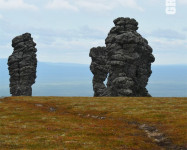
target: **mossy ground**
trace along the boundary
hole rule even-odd
[[[142,124],[147,124],[155,127],[166,136],[175,144],[180,146],[187,147],[187,98],[141,98],[133,97],[129,98],[125,97],[105,97],[101,98],[81,97],[8,97],[0,100],[0,149],[4,150],[9,149],[42,149],[69,150],[73,149],[78,150],[159,150],[163,149],[150,139],[143,130],[139,129],[136,125],[130,122],[136,122]]]

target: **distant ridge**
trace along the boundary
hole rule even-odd
[[[84,64],[64,63],[38,62],[37,73],[36,83],[33,87],[33,96],[93,96],[92,81],[92,75],[89,69],[89,65]],[[153,72],[149,80],[147,87],[152,96],[157,97],[187,97],[187,65],[153,65],[152,70]],[[10,96],[9,91],[9,76],[8,72],[7,59],[0,59],[0,96]]]

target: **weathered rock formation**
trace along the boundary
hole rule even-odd
[[[90,66],[91,71],[94,75],[93,82],[94,96],[150,96],[146,88],[147,83],[150,76],[152,72],[151,69],[151,64],[155,59],[152,53],[152,48],[148,45],[148,41],[145,39],[138,33],[136,31],[138,28],[138,23],[135,19],[125,18],[120,17],[114,20],[115,27],[111,29],[105,41],[106,47],[102,47],[92,48],[90,51],[90,57],[92,58],[92,62]],[[107,77],[107,73],[108,75],[107,88],[103,82]]]
[[[96,47],[98,48],[93,48],[90,50],[90,54],[89,55],[92,59],[92,64],[91,62],[90,69],[93,74],[94,74],[93,81],[94,96],[101,96],[106,88],[106,86],[104,84],[105,79],[107,78],[108,70],[106,63],[107,52],[106,47]]]
[[[32,94],[32,88],[31,86],[35,83],[36,75],[36,70],[37,64],[36,53],[37,49],[35,48],[36,44],[33,40],[30,33],[25,33],[25,34],[15,37],[12,41],[12,46],[14,49],[14,50],[11,56],[10,55],[8,61],[10,80],[10,92],[12,95],[13,96],[31,96]]]

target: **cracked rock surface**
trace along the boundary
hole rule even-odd
[[[148,41],[144,38],[137,32],[138,26],[138,22],[134,19],[120,17],[113,21],[115,25],[110,31],[105,41],[106,47],[102,47],[92,48],[90,51],[90,57],[92,58],[92,62],[90,66],[90,70],[91,70],[94,76],[93,78],[93,82],[94,96],[144,96],[142,97],[150,96],[146,88],[147,83],[150,76],[152,72],[151,69],[151,64],[155,59],[152,53],[152,48],[148,45]],[[108,79],[106,87],[103,83],[107,77],[108,75]]]
[[[11,56],[9,56],[8,62],[8,66],[10,78],[10,92],[12,95],[13,96],[31,96],[32,94],[32,88],[31,86],[35,83],[36,75],[37,62],[36,53],[37,49],[35,48],[36,44],[33,40],[30,33],[25,33],[25,34],[15,37],[12,41],[12,47],[14,48],[13,52]]]

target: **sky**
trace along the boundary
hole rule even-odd
[[[91,60],[89,57],[89,52],[92,47],[105,46],[105,39],[109,31],[114,25],[113,20],[118,17],[127,17],[134,18],[139,22],[139,27],[138,31],[142,36],[148,40],[149,44],[153,49],[153,53],[156,59],[153,65],[162,65],[187,64],[187,21],[186,17],[187,11],[187,0],[176,0],[176,14],[170,15],[166,14],[166,0],[0,0],[0,58],[8,58],[12,53],[13,49],[11,43],[13,38],[26,32],[31,33],[34,40],[37,44],[36,48],[38,50],[37,55],[38,61],[45,62],[60,62],[71,63],[90,64]]]

